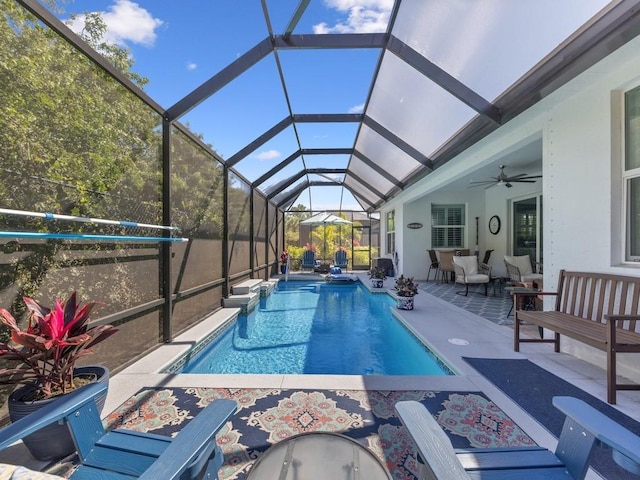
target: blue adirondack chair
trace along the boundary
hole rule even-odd
[[[316,264],[315,252],[311,250],[305,250],[303,254],[301,266],[302,269],[308,268],[313,270],[315,268]]]
[[[345,268],[346,269],[348,265],[347,252],[343,250],[338,250],[335,254],[334,261],[334,265],[341,268]]]
[[[61,421],[68,426],[74,439],[81,464],[74,472],[70,478],[74,480],[121,480],[137,478],[147,480],[178,480],[195,479],[203,472],[205,478],[218,479],[217,473],[223,462],[223,455],[216,443],[216,434],[234,414],[236,410],[235,402],[223,399],[214,401],[184,427],[175,438],[126,430],[113,430],[105,433],[94,398],[106,391],[108,385],[101,383],[92,383],[69,394],[32,414],[0,430],[0,450],[47,425]]]
[[[515,447],[454,449],[447,435],[424,406],[417,401],[404,401],[396,403],[395,409],[417,448],[422,478],[456,480],[485,479],[500,479],[555,480],[585,479],[595,445],[602,444],[611,447],[612,457],[622,468],[636,475],[640,474],[640,437],[583,401],[573,397],[557,396],[552,399],[552,404],[567,416],[555,452],[539,447]]]

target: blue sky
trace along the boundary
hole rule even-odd
[[[269,35],[260,0],[209,1],[183,0],[176,2],[149,0],[96,0],[70,3],[61,18],[66,19],[73,13],[82,17],[82,11],[101,12],[108,28],[107,39],[130,50],[135,60],[134,70],[151,80],[145,91],[167,109]],[[209,143],[225,158],[229,157],[289,114],[274,56],[270,55],[180,119]],[[279,52],[293,113],[345,113],[362,111],[379,54],[377,50],[303,50]],[[298,34],[321,33],[384,32],[394,0],[312,0],[294,33]],[[250,180],[254,180],[297,149],[294,132],[291,127],[251,154],[249,159],[238,164],[238,170]],[[306,147],[353,147],[356,125],[302,125],[298,132]],[[282,33],[299,1],[290,0],[267,0],[269,19],[276,34]],[[312,204],[315,209],[329,208],[336,201],[334,188],[314,188],[325,193]],[[344,208],[360,208],[348,194]]]

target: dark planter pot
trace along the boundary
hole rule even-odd
[[[375,279],[371,279],[373,289],[374,288],[382,288],[383,286],[383,280],[374,278]]]
[[[76,450],[70,433],[67,426],[54,424],[44,428],[24,438],[23,442],[34,457],[39,460],[48,461],[60,459],[69,455]],[[25,385],[12,392],[8,400],[8,407],[10,419],[14,422],[34,412],[56,400],[57,398],[41,400],[25,400],[34,389],[32,385]],[[99,366],[77,367],[74,371],[75,376],[84,375],[94,375],[97,382],[109,383],[109,371],[107,367]],[[106,393],[95,399],[100,413],[106,401]]]

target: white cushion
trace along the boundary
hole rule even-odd
[[[477,256],[453,256],[453,263],[463,268],[465,273],[467,277],[471,275],[474,275],[478,273],[478,263]]]
[[[544,276],[542,274],[532,273],[531,274],[525,275],[521,275],[521,281],[524,282],[532,282],[537,280],[541,280]]]
[[[506,262],[517,267],[519,270],[522,282],[524,280],[523,276],[532,274],[531,261],[529,255],[525,255],[521,256],[505,256],[504,258]]]
[[[473,274],[471,275],[467,275],[466,278],[466,283],[474,284],[487,283],[490,281],[489,276],[485,274]]]

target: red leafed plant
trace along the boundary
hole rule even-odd
[[[29,313],[28,326],[25,331],[21,330],[13,316],[5,309],[0,308],[0,322],[10,329],[11,342],[0,342],[0,357],[10,361],[16,361],[18,365],[0,369],[0,384],[33,384],[39,392],[38,398],[46,398],[65,393],[76,388],[73,374],[76,361],[80,358],[94,352],[90,348],[103,341],[118,330],[111,325],[100,325],[88,328],[89,315],[99,302],[89,302],[82,306],[77,301],[77,295],[74,291],[67,300],[56,299],[55,307],[51,309],[28,297],[22,297]]]

